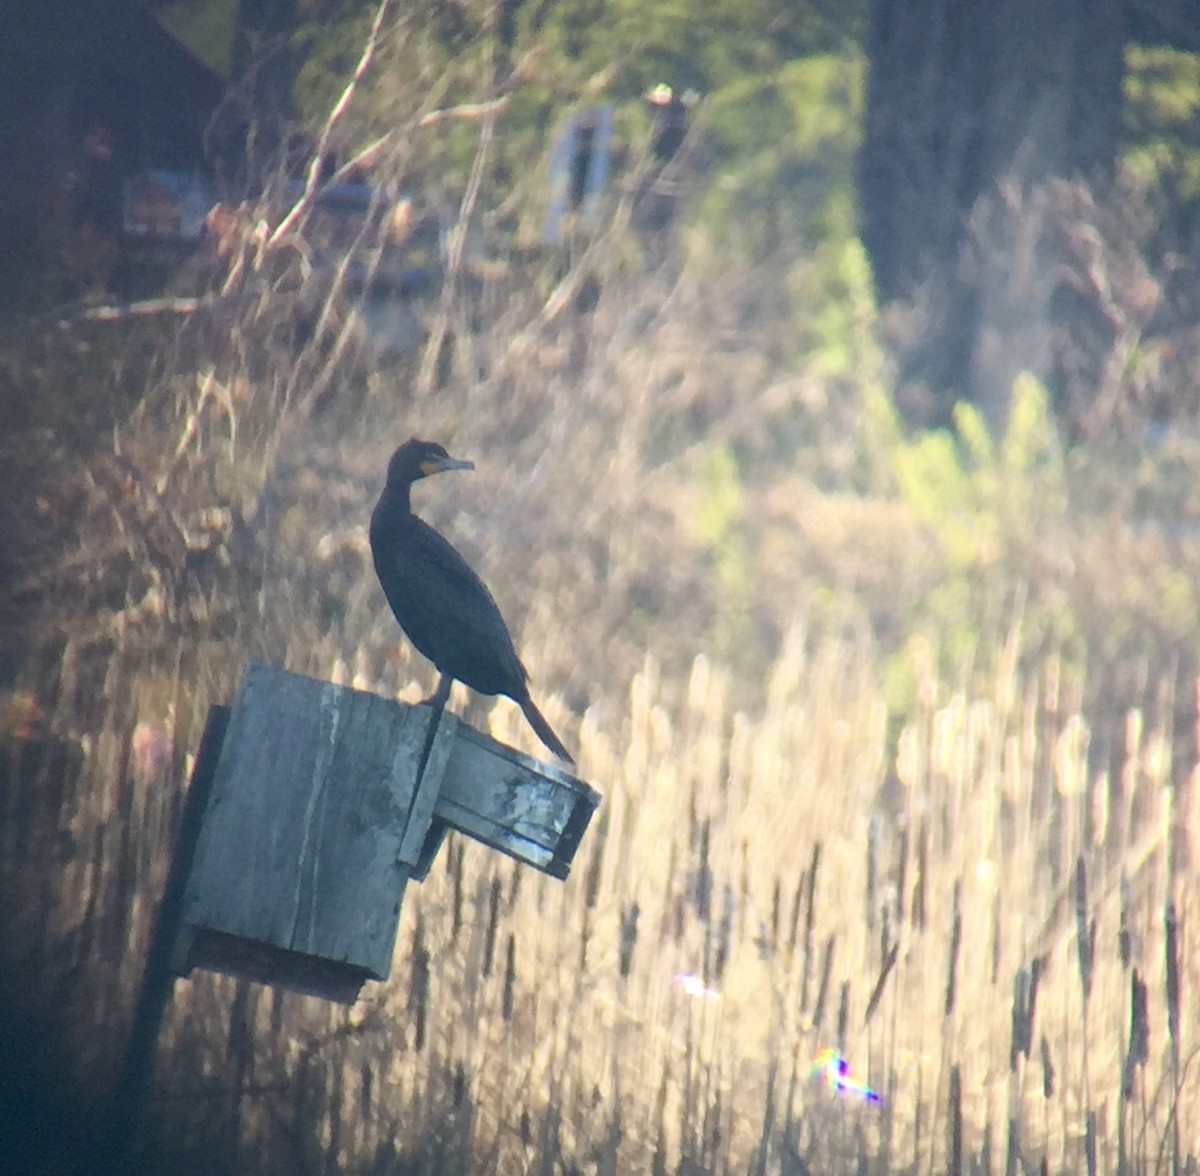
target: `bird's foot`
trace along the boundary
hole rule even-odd
[[[439,679],[438,686],[434,693],[417,705],[431,705],[438,709],[443,709],[448,701],[453,681],[452,677],[443,674]]]

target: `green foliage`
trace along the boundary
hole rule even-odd
[[[855,235],[854,168],[860,137],[865,66],[860,55],[823,55],[785,62],[767,73],[741,75],[713,94],[704,109],[705,148],[713,160],[715,180],[700,198],[695,222],[716,241],[737,243],[766,258],[786,245],[794,252],[828,247],[836,256]]]
[[[695,522],[698,535],[709,546],[716,547],[728,541],[742,514],[742,489],[736,456],[726,444],[715,448],[704,460],[700,468],[701,500]]]
[[[790,59],[837,49],[854,37],[862,20],[864,6],[857,2],[828,9],[818,3],[794,3],[784,0],[669,0],[653,4],[636,0],[562,0],[549,4],[521,3],[518,23],[525,37],[541,41],[553,59],[571,62],[582,77],[608,76],[611,96],[621,101],[636,98],[650,86],[663,81],[678,88],[693,87],[706,96],[738,81],[769,75]]]
[[[327,13],[306,5],[306,17],[293,38],[293,50],[302,61],[294,85],[293,95],[297,112],[307,127],[314,132],[322,125],[340,94],[353,76],[372,22],[372,14],[366,5],[343,5]]]
[[[1026,372],[1015,381],[1007,431],[998,442],[992,438],[978,409],[960,402],[954,412],[955,429],[907,435],[888,396],[877,390],[867,395],[867,435],[893,476],[896,491],[932,534],[941,560],[932,583],[908,627],[909,637],[891,660],[886,680],[890,704],[903,710],[916,691],[914,649],[925,659],[930,641],[936,644],[944,672],[961,674],[967,665],[989,671],[1002,656],[1014,609],[1019,613],[1030,646],[1072,644],[1080,626],[1067,601],[1027,598],[1028,555],[1067,521],[1066,470],[1046,388]]]
[[[485,6],[446,6],[427,0],[399,6],[398,23],[384,31],[372,68],[360,80],[354,100],[342,116],[336,143],[347,154],[375,138],[413,121],[421,111],[485,98],[493,82],[495,42],[488,10]],[[305,18],[293,38],[293,49],[301,63],[294,86],[295,108],[307,128],[315,133],[324,123],[358,67],[378,5],[352,0],[323,4],[310,0],[303,6]],[[479,128],[475,122],[451,120],[408,138],[397,147],[405,153],[408,171],[426,175],[432,187],[462,187],[478,146]]]
[[[794,267],[793,299],[797,308],[811,308],[808,314],[800,314],[796,342],[804,350],[807,365],[814,373],[826,378],[845,377],[861,387],[872,386],[881,367],[880,351],[875,334],[875,308],[870,263],[859,237],[847,234],[839,238],[832,237],[817,248],[809,264]]]
[[[752,563],[743,529],[743,488],[737,457],[727,444],[713,449],[704,459],[699,470],[699,500],[694,520],[695,533],[709,553],[716,588],[715,595],[719,617],[719,627],[715,636],[717,648],[726,658],[750,660],[761,652],[753,635],[750,613],[753,592],[751,568]]]
[[[1200,197],[1200,55],[1163,47],[1130,46],[1126,53],[1125,108],[1125,132],[1127,144],[1123,159],[1125,168],[1150,189],[1174,200],[1194,201]]]
[[[873,340],[874,299],[869,262],[857,233],[855,170],[864,98],[865,62],[857,52],[813,56],[785,62],[774,71],[742,76],[712,94],[702,107],[703,153],[712,166],[695,178],[688,222],[692,255],[709,255],[714,271],[723,270],[730,256],[756,265],[773,302],[771,316],[787,325],[780,338],[778,358],[785,362],[803,362],[808,370],[824,378],[849,378],[857,384],[864,370],[877,370]]]
[[[155,8],[155,18],[178,39],[222,77],[229,77],[232,63],[232,55],[239,0],[173,0],[165,5]]]
[[[363,83],[341,131],[351,143],[385,131],[433,92],[439,105],[480,99],[513,64],[526,61],[495,145],[496,168],[489,182],[489,205],[507,199],[510,187],[533,174],[530,161],[544,156],[557,123],[571,107],[609,100],[618,104],[618,145],[645,143],[650,121],[640,97],[657,82],[696,89],[704,100],[698,115],[705,127],[705,150],[713,155],[712,181],[696,180],[705,228],[727,226],[719,235],[765,257],[787,242],[798,252],[832,242],[831,269],[854,232],[853,161],[861,112],[863,64],[853,45],[864,15],[861,2],[835,8],[773,0],[674,0],[650,6],[635,0],[558,0],[549,4],[518,1],[506,15],[502,41],[493,5],[476,2],[450,6],[421,0],[403,7],[399,26]],[[376,6],[363,0],[305,1],[294,48],[302,63],[295,86],[296,107],[309,128],[319,127],[354,70]],[[451,122],[421,135],[419,167],[451,186],[464,179],[477,143],[478,126]]]
[[[1012,540],[1064,514],[1066,503],[1062,455],[1046,389],[1027,372],[1016,379],[1007,431],[998,445],[992,438],[978,408],[961,401],[954,409],[955,431],[941,430],[905,437],[889,399],[877,392],[869,398],[868,409],[873,434],[885,446],[900,494],[932,530],[951,570],[987,569],[999,560]]]

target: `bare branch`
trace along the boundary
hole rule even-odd
[[[508,103],[511,95],[505,95],[482,102],[462,104],[447,108],[430,111],[419,119],[417,127],[424,128],[449,119],[474,119],[501,112]]]
[[[216,302],[216,298],[210,295],[199,297],[170,297],[144,300],[123,306],[108,305],[89,308],[83,312],[82,319],[98,321],[112,321],[128,317],[164,313],[190,313]]]
[[[395,4],[395,0],[381,0],[367,41],[354,74],[328,116],[312,155],[303,193],[297,202],[276,228],[266,243],[268,248],[286,233],[291,231],[313,203],[319,186],[321,166],[335,127],[349,106],[360,82],[372,63],[384,23]]]

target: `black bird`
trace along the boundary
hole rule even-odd
[[[444,706],[455,678],[483,695],[502,694],[516,701],[540,739],[555,754],[569,763],[575,762],[530,697],[527,673],[515,650],[510,634],[491,592],[448,540],[411,512],[410,492],[413,482],[441,471],[474,469],[474,463],[452,458],[440,444],[411,438],[397,449],[389,462],[386,485],[371,517],[369,536],[375,569],[392,611],[413,646],[434,664],[441,674],[436,693],[426,701]]]

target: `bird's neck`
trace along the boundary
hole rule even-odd
[[[381,513],[393,517],[412,514],[410,496],[411,484],[407,482],[397,484],[388,484],[385,488],[384,492],[379,501],[379,509]]]

